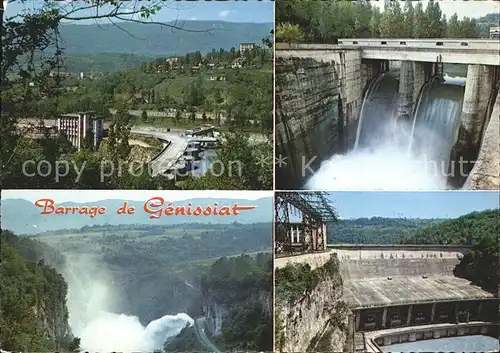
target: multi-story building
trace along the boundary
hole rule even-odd
[[[65,114],[59,116],[57,120],[57,126],[58,132],[64,134],[71,143],[78,149],[84,148],[87,140],[91,143],[93,148],[97,149],[103,137],[104,130],[103,123],[103,119],[95,116],[93,112],[81,112],[77,113]]]
[[[171,65],[175,64],[176,63],[177,63],[179,58],[177,57],[168,57],[166,61]]]
[[[492,39],[500,39],[500,26],[491,26],[489,32],[489,38]]]
[[[253,50],[256,46],[256,44],[254,43],[241,43],[240,46],[240,54],[243,55],[245,51],[249,51]]]

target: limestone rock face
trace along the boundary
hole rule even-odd
[[[479,155],[466,183],[465,187],[472,189],[481,189],[486,190],[499,189],[500,185],[500,91],[499,91],[492,111],[490,120],[486,128],[480,150]]]
[[[301,187],[319,167],[323,161],[338,153],[346,151],[354,142],[363,96],[363,91],[369,82],[378,72],[375,64],[363,64],[358,51],[333,50],[297,50],[276,51],[276,140],[278,157],[286,158],[285,165],[278,165],[277,182],[281,189],[296,189]]]
[[[301,184],[305,181],[306,177],[302,175],[302,169],[311,159],[315,159],[312,163],[312,168],[316,169],[323,156],[327,158],[340,148],[340,132],[338,106],[338,97],[340,93],[340,84],[337,70],[334,63],[321,62],[310,58],[293,57],[284,59],[278,57],[277,66],[277,115],[278,124],[277,128],[278,148],[279,153],[287,158],[287,168],[280,168],[280,175],[293,175],[295,180],[284,180],[284,184]]]
[[[341,299],[342,295],[342,280],[338,271],[336,273],[326,276],[310,293],[305,295],[294,303],[286,303],[276,302],[276,315],[282,332],[276,334],[282,334],[284,339],[283,345],[280,350],[283,352],[303,352],[324,351],[319,346],[321,340],[327,337],[328,351],[337,352],[342,352],[346,343],[347,333],[347,308]],[[324,347],[324,342],[320,344]]]

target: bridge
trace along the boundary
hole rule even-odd
[[[435,62],[438,60],[444,63],[450,63],[472,65],[472,64],[485,65],[500,66],[499,58],[500,46],[500,41],[493,39],[407,39],[403,38],[401,39],[339,39],[338,44],[280,44],[278,48],[282,50],[292,49],[293,50],[336,50],[340,49],[359,50],[363,59],[406,61],[429,62]]]
[[[491,114],[492,107],[500,107],[500,95],[498,88],[500,80],[500,40],[448,39],[339,39],[338,44],[300,44],[276,43],[276,80],[281,83],[276,87],[276,98],[280,103],[276,128],[277,154],[286,159],[287,164],[277,170],[277,184],[280,189],[300,189],[324,161],[335,155],[349,152],[354,145],[363,99],[370,84],[383,73],[388,71],[391,62],[399,62],[399,83],[394,120],[400,116],[413,117],[422,91],[435,77],[442,78],[447,64],[462,64],[468,66],[462,109],[460,113],[460,131],[455,146],[454,154],[470,161],[478,156],[469,156],[472,151],[498,151],[498,115]],[[487,153],[489,157],[481,158],[481,180],[474,178],[471,188],[495,188],[489,185],[498,185],[498,166],[492,153]],[[463,176],[456,184],[464,185],[467,176]],[[468,175],[473,164],[466,166]],[[308,162],[307,169],[304,161]]]

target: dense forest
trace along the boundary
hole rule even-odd
[[[419,219],[393,218],[373,217],[371,218],[365,218],[340,220],[335,224],[331,224],[327,227],[328,243],[348,243],[381,244],[389,244],[400,243],[406,237],[414,234],[415,230],[427,227],[431,224],[438,224],[444,220],[438,219]]]
[[[3,231],[0,236],[2,264],[0,268],[0,327],[2,328],[0,338],[1,348],[10,351],[18,351],[37,352],[61,350],[65,351],[78,349],[79,339],[72,336],[68,324],[68,311],[66,306],[67,284],[62,275],[53,268],[44,263],[49,262],[61,263],[64,259],[61,254],[48,246],[24,237],[18,237],[9,231]]]
[[[448,18],[442,12],[438,2],[429,1],[425,9],[421,2],[411,1],[392,1],[382,12],[378,6],[372,6],[369,1],[323,1],[305,0],[303,1],[277,1],[276,6],[276,41],[281,42],[309,42],[326,43],[331,42],[337,38],[430,38],[474,38],[488,36],[489,24],[498,24],[498,17],[493,16],[476,19],[465,17],[461,19],[455,14]]]
[[[496,293],[498,289],[500,275],[499,264],[499,256],[500,210],[491,210],[471,213],[455,219],[449,220],[418,230],[412,235],[404,239],[404,243],[419,244],[443,244],[474,245],[461,261],[455,270],[455,274],[468,279],[481,285],[492,292]]]
[[[444,244],[473,245],[478,243],[484,238],[488,238],[494,235],[498,235],[500,230],[500,218],[499,209],[477,212],[473,212],[469,214],[453,219],[444,220],[438,223],[430,224],[426,227],[422,227],[409,234],[403,239],[402,243],[417,244]]]
[[[201,291],[199,301],[200,305],[192,309],[189,313],[192,317],[206,317],[215,322],[215,326],[212,330],[213,341],[223,351],[243,350],[248,351],[272,351],[273,340],[272,319],[272,267],[272,255],[268,253],[260,253],[254,256],[243,255],[231,258],[225,257],[221,258],[212,264],[208,270],[201,278]],[[176,337],[168,341],[165,346],[166,352],[185,351],[195,351],[207,348],[201,346],[196,337],[195,328],[187,327]]]

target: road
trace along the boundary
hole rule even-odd
[[[183,135],[187,130],[181,129],[171,129],[147,126],[133,126],[131,130],[132,133],[150,136],[157,138],[161,140],[170,142],[169,146],[157,157],[151,162],[152,175],[157,175],[171,168],[180,159],[187,147],[190,140],[190,138]],[[253,145],[264,142],[268,139],[260,133],[251,133],[249,139],[249,143]],[[38,124],[38,119],[26,119],[18,125],[22,126],[29,123]],[[46,119],[44,123],[48,126],[57,124],[55,120]],[[103,123],[105,129],[109,127],[109,122],[105,122]],[[135,145],[145,145],[136,142]]]
[[[392,38],[388,39],[384,38],[343,38],[338,40],[338,45],[341,46],[366,47],[378,47],[382,46],[393,47],[420,48],[433,49],[441,47],[447,49],[455,49],[475,51],[476,50],[494,50],[498,52],[500,48],[500,41],[493,39],[448,39],[444,38],[430,39]]]
[[[195,333],[200,343],[211,352],[214,353],[222,353],[210,340],[206,334],[205,318],[201,317],[196,319],[194,325]]]
[[[165,141],[169,141],[170,145],[155,159],[151,162],[152,174],[156,175],[172,167],[180,158],[182,156],[188,145],[189,139],[181,134],[173,132],[158,132],[160,131],[144,128],[132,128],[131,133],[142,134],[152,136]]]

